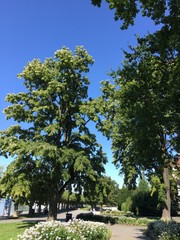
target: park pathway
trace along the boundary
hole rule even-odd
[[[148,240],[148,239],[143,233],[143,232],[145,229],[145,227],[140,226],[136,226],[122,225],[117,224],[113,225],[109,225],[110,230],[111,228],[112,234],[111,240],[132,240],[136,239],[143,240]]]

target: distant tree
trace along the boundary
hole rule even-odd
[[[87,181],[84,187],[84,191],[83,194],[85,198],[85,203],[90,205],[92,210],[93,209],[96,208],[96,207],[98,203],[102,204],[102,193],[100,189],[99,179],[93,179],[95,180]]]
[[[138,191],[143,192],[148,192],[150,189],[150,187],[148,182],[143,176],[142,179],[139,180],[138,186],[137,190],[138,188]]]
[[[85,186],[84,191],[85,201],[89,204],[91,205],[92,209],[96,207],[97,204],[101,205],[116,206],[118,205],[118,201],[119,187],[117,183],[109,177],[105,176],[103,176],[93,181],[89,181]]]
[[[93,64],[93,59],[83,47],[76,47],[75,52],[71,52],[66,46],[60,50],[56,51],[54,58],[48,58],[42,63],[38,58],[27,64],[22,73],[17,76],[23,78],[26,91],[15,94],[8,94],[5,100],[11,103],[4,111],[6,115],[7,119],[13,118],[18,124],[10,127],[6,130],[0,133],[0,155],[9,155],[13,157],[29,157],[34,161],[36,161],[40,171],[39,178],[37,175],[37,181],[39,181],[45,186],[47,199],[49,206],[48,219],[57,219],[57,204],[61,196],[68,185],[82,183],[88,178],[93,179],[104,171],[104,165],[106,158],[101,146],[97,143],[95,135],[90,132],[87,126],[89,119],[82,109],[87,100],[87,94],[89,81],[86,75],[89,71],[89,66]],[[29,194],[29,183],[25,195]],[[25,172],[23,176],[25,179]]]
[[[125,212],[126,213],[130,211],[132,211],[132,206],[133,202],[131,197],[128,197],[125,202],[123,202],[121,206],[121,210]]]
[[[117,199],[119,192],[119,186],[116,181],[112,180],[111,177],[106,176],[102,176],[100,182],[100,190],[102,194],[102,200],[101,205],[113,206],[117,206]]]
[[[29,158],[17,157],[14,161],[13,160],[7,168],[7,169],[4,173],[2,178],[0,180],[0,184],[1,190],[4,195],[8,195],[12,197],[12,198],[15,203],[16,211],[19,205],[25,204],[29,206],[29,212],[31,215],[32,211],[32,206],[36,203],[39,205],[47,203],[47,199],[46,195],[47,189],[48,189],[46,184],[46,190],[45,187],[45,176],[42,176],[42,168],[41,170],[36,166],[36,162],[33,160]]]
[[[133,190],[128,189],[128,188],[123,185],[121,189],[119,190],[118,199],[118,209],[121,210],[122,210],[122,205],[125,201],[126,203],[127,198],[131,197],[129,198],[131,198],[133,194]]]
[[[152,194],[151,187],[147,180],[143,177],[141,178],[139,182],[137,187],[133,192],[133,194],[131,198],[132,202],[131,209],[134,214],[142,216],[160,216],[162,210],[158,197],[158,185],[157,187],[157,191]]]
[[[22,170],[23,166],[22,165],[20,166],[18,161],[13,161],[7,168],[7,169],[0,180],[0,184],[1,192],[4,196],[8,195],[11,196],[14,202],[15,210],[16,212],[18,209],[18,205],[20,204],[24,204],[24,203],[28,204],[28,200],[30,196],[31,192],[30,190],[31,188],[31,183],[28,178],[28,176],[29,172],[27,168]],[[26,161],[26,162],[28,166],[28,161]]]

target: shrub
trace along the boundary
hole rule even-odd
[[[77,219],[81,219],[87,221],[91,221],[98,222],[107,223],[116,224],[118,221],[118,217],[108,216],[110,215],[105,216],[101,215],[95,215],[92,213],[81,213],[76,216]]]
[[[109,240],[111,235],[111,231],[109,230],[105,224],[101,223],[87,222],[78,220],[74,220],[67,223],[64,223],[57,221],[41,222],[35,225],[35,226],[25,230],[23,234],[18,236],[18,240],[61,240],[67,240],[65,239],[74,240],[84,240],[86,239],[91,240],[95,239],[102,240]]]
[[[149,236],[151,240],[157,240],[155,239],[162,240],[179,240],[180,238],[180,224],[177,223],[173,221],[166,222],[162,221],[157,221],[149,224],[147,229],[146,234],[147,235]]]
[[[119,217],[118,220],[118,224],[122,224],[133,225],[138,225],[145,226],[149,223],[153,221],[154,220],[151,220],[147,218],[137,218],[122,216],[123,217]]]
[[[134,194],[132,198],[132,206],[131,210],[137,215],[142,216],[161,216],[162,209],[161,208],[157,208],[158,202],[158,197],[157,193],[152,195],[151,194],[148,190],[148,192],[144,192],[140,191]]]

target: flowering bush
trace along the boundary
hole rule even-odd
[[[163,240],[179,240],[180,238],[180,224],[177,223],[173,221],[166,222],[162,221],[157,221],[149,224],[148,227],[146,234],[151,238],[149,239],[156,240],[154,239]]]
[[[100,240],[109,240],[111,236],[111,232],[104,223],[96,222],[91,222],[80,220],[75,220],[77,221],[73,221],[71,224],[72,229],[74,230],[84,237],[84,239],[91,240],[97,239]]]
[[[35,225],[35,226],[25,230],[23,234],[18,236],[18,240],[92,240],[96,239],[101,240],[109,240],[111,235],[111,231],[107,228],[105,224],[101,223],[87,222],[80,220],[74,220],[72,221],[67,222],[69,223],[64,223],[57,221],[41,222]]]

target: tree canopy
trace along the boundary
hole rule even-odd
[[[126,29],[130,25],[134,25],[134,21],[137,15],[140,14],[153,20],[155,25],[159,25],[159,30],[142,38],[137,38],[138,45],[135,47],[130,46],[129,52],[125,52],[125,60],[123,66],[110,74],[114,81],[113,85],[109,81],[103,82],[102,90],[103,96],[91,103],[96,110],[94,111],[103,115],[105,119],[97,118],[97,126],[107,137],[112,138],[112,147],[114,155],[114,163],[124,175],[125,184],[132,187],[136,186],[136,178],[145,170],[150,179],[153,173],[159,177],[164,194],[163,218],[169,219],[171,214],[170,211],[170,187],[169,172],[175,153],[179,152],[180,142],[180,127],[179,123],[180,113],[180,78],[180,60],[179,56],[180,52],[180,6],[179,1],[173,0],[166,1],[162,0],[156,1],[125,1],[107,0],[110,9],[115,10],[115,20],[122,20],[122,29]],[[101,0],[92,0],[93,5],[101,6]]]
[[[138,14],[140,14],[144,17],[148,17],[152,19],[156,25],[161,24],[161,26],[165,25],[170,27],[176,36],[178,36],[178,33],[173,30],[178,29],[179,29],[179,24],[178,26],[179,18],[180,4],[178,0],[167,0],[169,1],[161,0],[154,1],[148,0],[124,0],[126,1],[121,0],[117,1],[118,0],[105,0],[108,4],[110,10],[114,10],[114,18],[117,22],[117,20],[121,20],[122,22],[122,29],[127,29],[130,25],[134,25],[134,21]],[[92,4],[99,7],[101,6],[102,0],[91,0]]]
[[[106,157],[102,150],[101,145],[97,143],[95,135],[90,132],[87,126],[89,119],[82,109],[88,99],[88,89],[89,81],[86,75],[89,71],[89,66],[93,64],[93,59],[82,46],[77,46],[73,54],[71,50],[65,47],[55,52],[54,58],[48,58],[42,63],[39,59],[35,59],[27,64],[22,73],[18,75],[26,87],[26,91],[15,94],[8,94],[5,100],[11,103],[4,111],[7,119],[13,118],[18,124],[9,127],[7,130],[1,132],[0,136],[1,154],[8,155],[27,163],[27,159],[34,161],[40,177],[44,179],[45,183],[48,187],[45,188],[48,201],[50,207],[49,212],[49,218],[56,218],[57,210],[57,203],[61,195],[68,185],[72,184],[79,184],[85,182],[88,178],[93,179],[100,175],[104,170],[104,164],[106,161]]]

